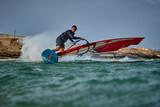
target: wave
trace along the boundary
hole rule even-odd
[[[65,56],[59,59],[59,62],[67,62],[82,61],[92,61],[107,62],[131,62],[146,61],[153,61],[156,59],[140,59],[136,58],[138,59],[134,58],[128,57],[127,56],[123,58],[97,58],[93,57],[90,55],[78,56],[74,55],[70,56],[72,55],[68,56]]]

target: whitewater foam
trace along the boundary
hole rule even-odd
[[[65,56],[59,59],[59,62],[67,62],[82,61],[92,61],[107,62],[130,62],[145,61],[154,61],[154,59],[139,59],[127,57],[127,56],[123,58],[100,58],[92,57],[92,56],[88,54],[83,56],[79,56],[73,55]]]
[[[34,36],[27,36],[25,39],[24,37],[22,51],[22,56],[20,57],[22,60],[31,61],[41,61],[41,55],[42,51],[48,48],[51,49],[53,49],[55,45],[55,36],[53,34],[47,33],[41,33],[43,34],[39,34]]]

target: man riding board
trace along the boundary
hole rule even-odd
[[[74,40],[79,39],[84,40],[82,37],[78,37],[74,36],[76,31],[77,31],[77,26],[75,25],[73,25],[70,30],[68,30],[62,33],[61,35],[57,37],[56,42],[56,49],[55,47],[54,51],[59,51],[63,52],[65,48],[65,41],[66,43],[68,39],[74,44],[75,44]]]

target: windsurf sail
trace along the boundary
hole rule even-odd
[[[120,38],[105,40],[98,41],[89,43],[86,39],[85,42],[86,40],[86,44],[76,46],[72,47],[69,48],[62,52],[59,52],[58,55],[61,56],[73,54],[81,55],[86,53],[89,52],[96,52],[100,53],[104,52],[117,51],[119,49],[127,47],[131,45],[137,45],[145,38],[141,37],[132,37],[128,38]]]

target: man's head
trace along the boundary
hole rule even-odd
[[[72,32],[76,32],[77,28],[76,24],[75,26],[74,24],[71,28],[71,29]]]

